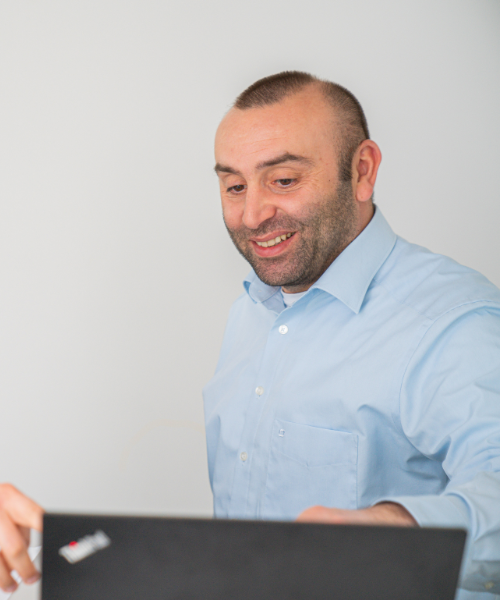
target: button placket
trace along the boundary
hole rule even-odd
[[[261,492],[261,483],[266,464],[261,453],[254,451],[254,445],[257,434],[262,436],[262,429],[267,430],[271,423],[260,421],[263,411],[269,410],[268,403],[272,401],[272,384],[276,367],[275,360],[276,355],[287,341],[282,336],[289,332],[289,326],[275,322],[269,329],[267,335],[267,341],[263,348],[263,354],[258,367],[253,374],[254,387],[250,392],[250,403],[247,409],[245,421],[239,442],[239,447],[235,457],[237,463],[233,487],[234,491],[231,495],[229,515],[236,515],[240,516],[253,514]]]

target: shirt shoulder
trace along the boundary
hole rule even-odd
[[[475,270],[460,264],[447,256],[434,253],[423,247],[408,242],[399,236],[393,250],[375,277],[374,284],[381,286],[398,302],[407,306],[432,321],[457,308],[468,305],[500,307],[500,290],[484,276]]]

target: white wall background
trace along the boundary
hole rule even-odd
[[[84,0],[0,0],[0,480],[10,480],[51,510],[210,515],[211,501],[206,465],[201,389],[214,370],[227,312],[248,269],[231,244],[222,225],[211,143],[218,122],[237,94],[256,79],[285,69],[304,69],[347,86],[358,96],[366,111],[372,135],[385,155],[375,197],[396,232],[481,271],[499,286],[500,60],[500,0],[251,0]]]

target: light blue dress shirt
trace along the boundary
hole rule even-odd
[[[291,307],[285,308],[280,289],[264,285],[253,272],[244,282],[245,291],[231,309],[216,373],[204,390],[209,469],[216,517],[270,519],[293,519],[303,510],[314,505],[353,509],[367,507],[385,499],[401,503],[422,526],[456,526],[468,529],[469,539],[458,598],[492,600],[500,591],[500,291],[479,273],[395,236],[378,208],[366,229],[349,245],[308,292]]]

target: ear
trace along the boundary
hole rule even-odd
[[[357,149],[353,158],[352,168],[353,178],[353,188],[356,200],[360,202],[366,202],[372,198],[373,192],[378,170],[382,157],[380,149],[374,141],[367,139],[362,142]]]

